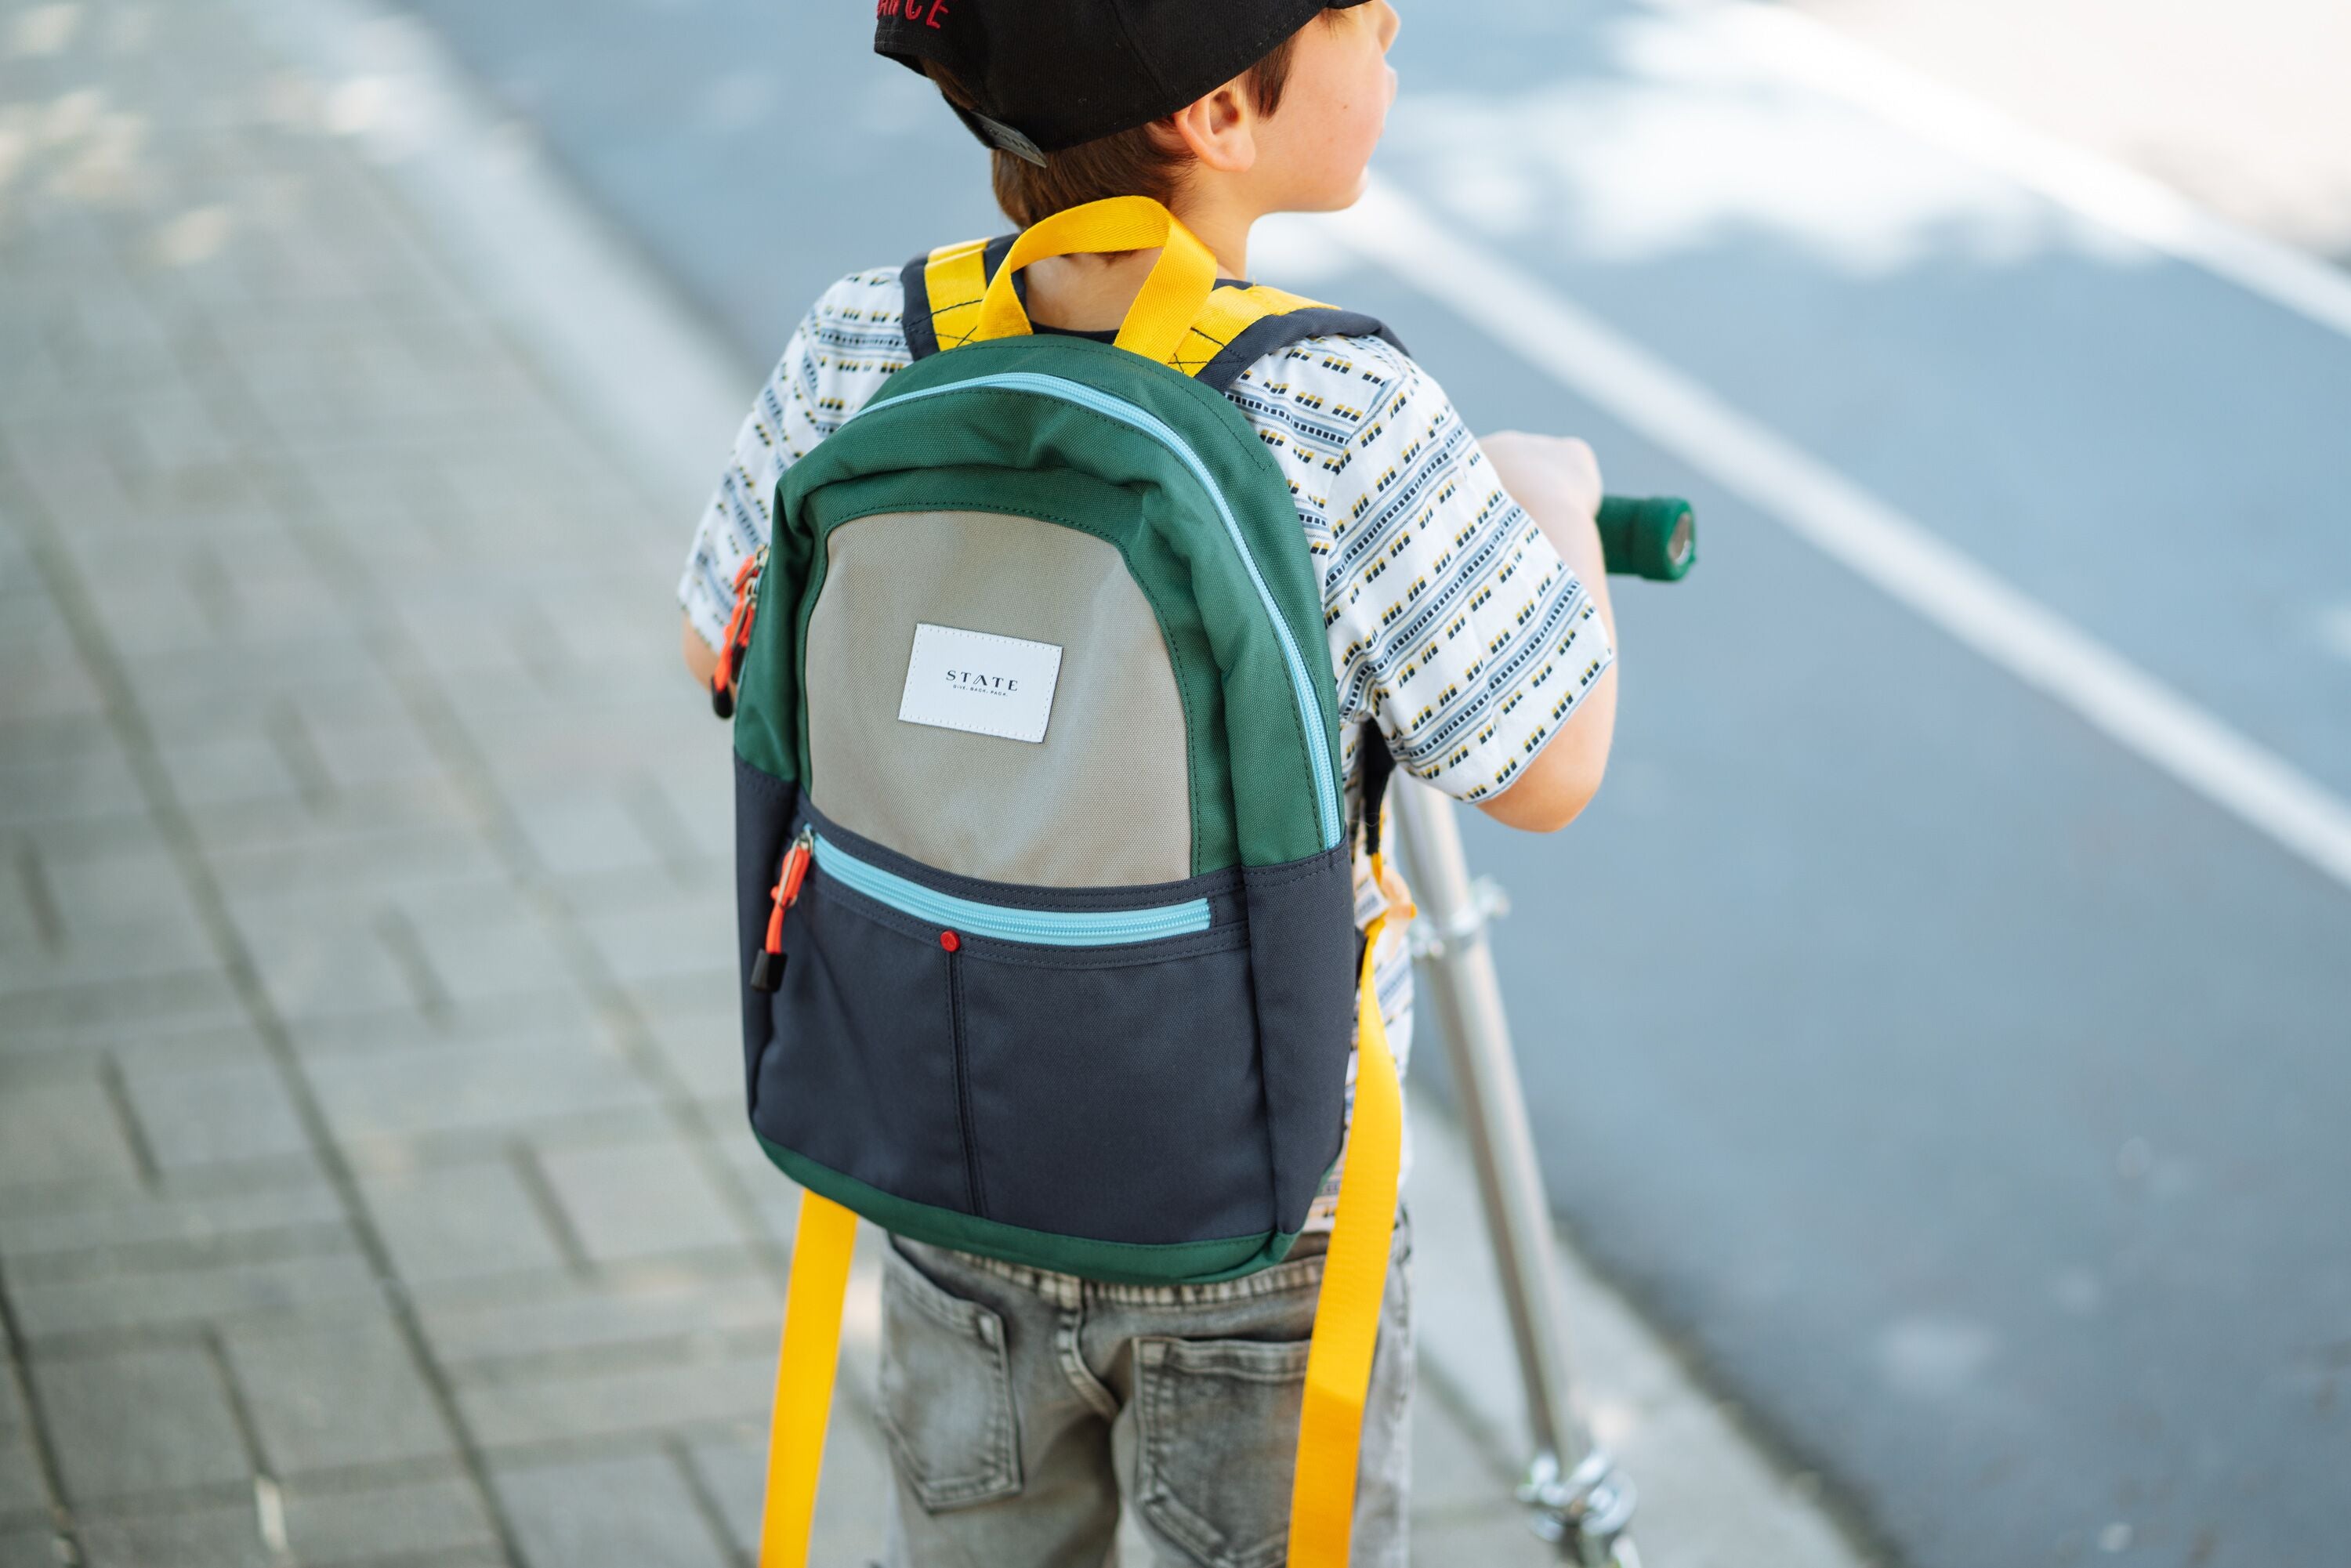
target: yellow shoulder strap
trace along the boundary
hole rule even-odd
[[[858,1220],[854,1213],[811,1190],[803,1191],[794,1239],[775,1393],[758,1562],[760,1568],[805,1568],[837,1366],[843,1303]]]
[[[977,329],[991,271],[985,257],[991,242],[982,239],[943,246],[931,252],[922,273],[930,330],[940,350],[968,343]]]
[[[1261,320],[1311,309],[1331,309],[1327,305],[1271,287],[1221,284],[1211,292],[1207,301],[1192,323],[1189,332],[1169,363],[1186,374],[1197,377],[1212,364],[1220,353]]]
[[[1356,1082],[1339,1197],[1312,1330],[1294,1476],[1287,1561],[1290,1568],[1346,1568],[1349,1556],[1362,1425],[1390,1259],[1399,1174],[1402,1095],[1374,986],[1374,956],[1380,935],[1390,918],[1410,918],[1410,906],[1380,915],[1368,928],[1359,978]],[[1389,881],[1381,857],[1374,856],[1374,875],[1384,888]]]

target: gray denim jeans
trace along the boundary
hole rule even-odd
[[[896,1480],[887,1559],[890,1568],[1100,1568],[1112,1561],[1123,1497],[1151,1546],[1150,1568],[1277,1568],[1283,1561],[1303,1378],[1328,1236],[1303,1237],[1288,1260],[1250,1276],[1207,1286],[1127,1286],[1030,1269],[891,1236],[884,1266],[880,1412]],[[1406,1562],[1412,1366],[1409,1216],[1399,1215],[1364,1416],[1351,1559],[1353,1568],[1402,1568]]]

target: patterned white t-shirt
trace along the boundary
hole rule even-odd
[[[1403,351],[1377,337],[1311,337],[1257,361],[1228,392],[1286,473],[1320,581],[1332,663],[1336,673],[1350,828],[1360,815],[1359,725],[1375,718],[1400,768],[1460,800],[1478,801],[1504,789],[1562,727],[1614,656],[1605,627],[1583,584],[1506,492],[1443,391]],[[896,268],[853,273],[827,290],[802,321],[742,427],[731,461],[700,521],[678,590],[686,616],[713,647],[723,639],[737,565],[768,538],[775,487],[782,472],[850,417],[913,357],[903,326],[902,275]],[[1412,977],[1403,930],[1390,926],[1374,958],[1377,990],[1400,1071],[1411,1050]],[[1366,925],[1385,904],[1359,848],[1355,877],[1358,925]],[[1309,1229],[1327,1228],[1339,1185],[1335,1166],[1309,1217]]]

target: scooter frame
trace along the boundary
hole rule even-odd
[[[1490,879],[1471,879],[1450,799],[1400,775],[1389,794],[1407,873],[1421,913],[1413,928],[1413,950],[1437,1005],[1523,1381],[1533,1453],[1519,1491],[1535,1535],[1553,1544],[1562,1562],[1585,1568],[1641,1568],[1629,1531],[1636,1489],[1593,1438],[1573,1385],[1570,1343],[1553,1230],[1486,927],[1507,910],[1507,899]]]

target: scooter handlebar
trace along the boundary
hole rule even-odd
[[[1608,571],[1661,581],[1676,581],[1687,575],[1696,560],[1695,514],[1687,502],[1677,497],[1644,497],[1604,496],[1599,507],[1597,520]]]

